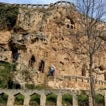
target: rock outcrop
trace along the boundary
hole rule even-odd
[[[0,50],[2,51],[0,54],[0,60],[3,61],[13,62],[17,63],[16,70],[18,70],[14,72],[15,77],[13,78],[22,85],[26,83],[43,84],[45,80],[45,76],[48,74],[49,68],[52,64],[56,67],[55,71],[55,75],[67,75],[88,76],[87,66],[88,60],[86,54],[82,53],[81,55],[78,53],[74,51],[78,49],[82,50],[75,40],[75,36],[78,30],[81,30],[81,23],[79,17],[80,15],[73,4],[66,3],[65,5],[51,5],[46,8],[40,7],[35,7],[20,6],[17,20],[16,25],[12,31],[0,32]],[[100,56],[95,58],[97,66],[98,65],[104,65],[105,67],[106,61],[106,53],[104,52],[100,53],[102,52],[99,51]],[[102,75],[97,75],[98,79],[104,80],[106,76]],[[82,70],[86,70],[83,75],[82,74]]]

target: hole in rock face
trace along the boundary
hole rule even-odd
[[[42,61],[39,63],[39,71],[43,73],[44,71],[45,64],[44,60],[40,60]]]
[[[36,61],[35,57],[36,56],[32,55],[29,61],[29,66],[33,67],[33,66]]]
[[[17,48],[13,48],[12,50],[12,54],[13,62],[16,62],[17,61],[19,56],[18,49]]]
[[[70,27],[68,23],[67,26],[68,29]]]
[[[39,38],[37,37],[31,40],[31,42],[32,44],[39,41]]]
[[[11,42],[9,42],[9,46],[11,51],[12,51],[12,58],[13,62],[16,62],[17,61],[19,56],[18,49],[19,48],[15,47],[15,44]]]
[[[86,71],[87,67],[86,64],[83,64],[82,67],[82,71],[81,69],[82,73],[81,72],[82,76],[86,76]]]
[[[8,89],[21,89],[21,85],[12,81],[13,80],[9,79],[8,84]]]

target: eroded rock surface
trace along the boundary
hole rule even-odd
[[[18,70],[14,72],[15,77],[13,78],[22,85],[26,83],[43,84],[44,84],[45,80],[45,76],[47,76],[49,68],[52,64],[56,67],[55,71],[55,75],[71,75],[84,76],[88,76],[88,72],[87,67],[88,59],[85,53],[79,54],[79,52],[74,52],[77,50],[82,51],[80,50],[84,51],[75,41],[75,35],[79,29],[80,31],[81,29],[81,23],[79,17],[80,14],[78,12],[74,6],[70,4],[71,5],[65,6],[67,5],[59,6],[51,6],[47,8],[34,8],[20,7],[19,9],[19,13],[15,28],[10,32],[9,31],[1,32],[0,33],[0,50],[2,51],[0,54],[0,61],[4,61],[13,62],[17,63],[16,70]],[[95,58],[95,64],[105,66],[106,62],[106,53],[100,51],[96,54],[101,56]],[[94,75],[99,79],[104,80],[106,76],[102,75]],[[48,82],[51,87],[53,87],[53,86],[52,82]],[[64,84],[62,85],[62,82],[57,83],[57,84],[61,83],[58,87],[60,86],[64,86]],[[84,90],[89,85],[85,85]],[[76,84],[77,87],[81,85]],[[83,75],[82,74],[82,70],[86,71],[83,71]],[[44,67],[41,69],[39,68]],[[73,87],[75,87],[74,84]]]

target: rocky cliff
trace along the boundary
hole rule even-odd
[[[58,2],[58,3],[47,5],[20,5],[19,7],[19,11],[18,16],[16,22],[16,24],[13,29],[9,30],[0,31],[0,60],[2,61],[11,63],[16,65],[16,70],[13,71],[14,75],[13,81],[14,79],[14,81],[19,83],[24,86],[26,84],[44,84],[45,80],[45,76],[47,76],[50,66],[53,65],[55,66],[55,75],[62,75],[79,76],[83,76],[87,77],[88,75],[87,66],[88,68],[88,59],[85,53],[80,54],[74,51],[77,49],[81,50],[81,49],[75,40],[75,36],[78,30],[81,30],[80,14],[79,14],[74,5],[68,2]],[[105,67],[106,61],[106,55],[105,51],[99,51],[99,57],[94,58],[96,62],[95,62],[97,66],[101,66]],[[103,74],[95,76],[99,79],[102,80],[106,79],[106,76]]]

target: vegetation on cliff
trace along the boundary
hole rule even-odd
[[[9,29],[9,30],[13,28],[16,23],[17,18],[18,14],[18,6],[14,6],[10,5],[12,6],[6,5],[0,5],[0,30]]]
[[[0,88],[8,88],[8,82],[12,77],[13,79],[13,74],[10,72],[15,69],[15,66],[7,62],[2,62],[1,60],[0,65]]]

